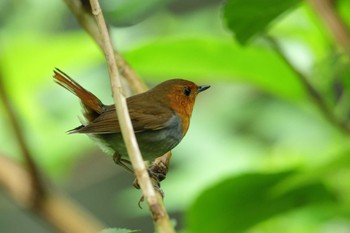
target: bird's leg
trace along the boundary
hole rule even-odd
[[[155,190],[159,192],[162,197],[163,199],[164,197],[164,193],[162,189],[161,188],[160,182],[166,178],[166,175],[168,170],[168,166],[162,161],[159,160],[152,163],[152,165],[147,168],[147,170],[151,179],[152,184]],[[137,179],[135,179],[133,183],[133,185],[135,188],[140,189]],[[142,196],[139,201],[138,204],[138,205],[142,209],[141,204],[144,200],[144,196]]]
[[[160,181],[164,179],[161,173],[157,173],[151,169],[152,165],[151,167],[147,168],[147,170],[151,179],[153,185],[155,189],[161,193],[163,197],[163,192],[160,188]],[[134,176],[134,172],[130,166],[131,164],[129,160],[121,158],[121,156],[117,153],[116,152],[113,156],[113,158],[114,162],[122,167]],[[140,187],[137,181],[137,179],[135,179],[133,183],[133,186],[138,189],[140,189]]]
[[[160,184],[158,183],[159,186],[157,186],[153,184],[154,189],[160,194],[163,199],[164,197],[164,191],[160,188]],[[138,205],[141,210],[142,208],[141,204],[144,200],[144,196],[143,194],[139,200]],[[154,180],[152,179],[151,179],[152,181]]]
[[[160,181],[157,174],[151,171],[150,168],[147,168],[147,171],[151,180],[153,187],[157,190],[161,189],[160,188]],[[139,186],[138,182],[136,178],[133,183],[133,185],[136,189],[140,189],[140,184]]]
[[[116,164],[122,167],[127,171],[133,175],[134,175],[134,173],[132,169],[133,168],[130,168],[131,163],[130,162],[129,160],[121,158],[120,154],[119,154],[115,152],[113,156],[113,159]]]
[[[170,165],[171,152],[169,152],[164,155],[157,158],[155,160],[152,164],[152,165],[147,168],[147,170],[154,186],[157,190],[160,189],[160,182],[164,180],[168,171],[169,163]],[[134,183],[134,187],[139,189],[140,188],[137,182],[137,180],[135,180]]]
[[[159,192],[163,199],[164,197],[164,193],[162,189],[160,187],[160,182],[166,178],[166,175],[168,170],[168,166],[169,162],[167,160],[164,164],[164,162],[160,160],[156,160],[152,165],[147,168],[147,170],[151,179],[152,184],[155,190]],[[113,158],[114,162],[122,167],[126,170],[133,175],[134,175],[134,171],[133,170],[130,166],[131,164],[129,160],[125,159],[122,158],[119,153],[114,153]],[[133,183],[133,186],[138,189],[141,189],[136,178]],[[141,209],[141,204],[144,200],[144,196],[142,196],[139,201],[138,204]]]
[[[150,176],[150,177],[152,184],[152,185],[156,191],[160,194],[163,199],[164,197],[164,193],[160,186],[160,183],[158,179],[158,176],[154,176],[154,173],[150,173],[150,169],[148,168],[147,170]],[[144,195],[142,195],[138,203],[139,208],[142,209],[141,203],[144,201]],[[136,178],[133,183],[133,186],[138,189],[140,189],[140,187]]]

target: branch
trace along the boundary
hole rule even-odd
[[[333,113],[329,108],[320,94],[311,84],[308,80],[307,77],[298,70],[290,63],[288,59],[285,55],[282,48],[274,38],[270,36],[265,36],[265,39],[276,52],[289,68],[295,73],[297,77],[304,87],[309,95],[325,118],[335,126],[343,132],[347,134],[350,134],[350,128],[344,123],[346,122],[341,122]]]
[[[92,16],[91,11],[86,10],[90,8],[90,4],[88,2],[83,5],[82,2],[86,2],[87,0],[82,1],[76,0],[64,0],[66,4],[70,9],[77,19],[80,24],[90,36],[91,36],[101,49],[103,48],[102,38],[95,20]],[[113,50],[116,58],[116,63],[119,68],[121,75],[125,78],[136,93],[140,93],[145,91],[148,89],[146,85],[139,77],[136,73],[130,66],[122,57],[117,50]]]
[[[348,57],[349,61],[350,59],[350,34],[346,26],[338,15],[334,8],[332,4],[333,0],[309,0],[310,4],[319,15],[324,22],[326,26],[338,44],[344,51]]]
[[[106,227],[97,220],[64,196],[48,192],[45,198],[40,198],[40,208],[33,208],[32,201],[37,192],[35,188],[31,184],[31,175],[28,170],[19,164],[8,158],[8,156],[0,155],[0,185],[4,187],[12,198],[21,206],[25,208],[28,208],[41,216],[59,231],[65,233],[95,233]]]
[[[7,114],[16,139],[25,162],[25,168],[4,156],[0,155],[0,184],[7,190],[9,195],[21,206],[30,210],[40,215],[57,229],[62,232],[67,233],[95,233],[104,228],[102,224],[82,210],[71,201],[64,196],[55,194],[49,191],[45,185],[38,169],[34,161],[17,118],[16,112],[12,105],[7,93],[3,82],[4,78],[0,70],[0,100],[4,106],[5,114]]]
[[[2,73],[0,73],[0,100],[4,107],[5,113],[9,120],[9,124],[12,128],[19,147],[24,160],[29,172],[28,181],[30,185],[34,188],[35,192],[32,197],[33,198],[31,204],[36,207],[40,204],[40,200],[45,196],[46,192],[45,187],[40,177],[39,171],[36,165],[33,160],[33,157],[30,151],[24,136],[21,129],[20,124],[16,116],[17,115],[15,111],[12,107],[12,104],[5,89]]]
[[[99,46],[102,49],[101,33],[100,35],[97,24],[93,17],[91,13],[91,7],[88,0],[75,1],[77,0],[64,0],[67,5],[75,16],[80,24],[85,30],[95,41]],[[144,82],[140,78],[137,74],[119,53],[115,48],[114,53],[116,57],[116,62],[119,69],[120,73],[128,82],[131,87],[136,93],[140,93],[144,92],[148,90],[148,88]],[[149,168],[152,171],[157,172],[165,177],[169,166],[171,156],[171,152],[169,152],[155,160]],[[137,184],[136,180],[133,184]]]
[[[102,47],[105,55],[109,70],[113,95],[114,100],[123,138],[137,179],[149,206],[157,232],[174,232],[174,230],[167,214],[164,208],[160,195],[157,196],[149,176],[138,146],[128,111],[125,97],[123,96],[119,71],[116,65],[116,61],[113,48],[110,39],[108,31],[98,0],[90,0],[93,15],[95,16],[99,30],[100,30],[102,42]]]

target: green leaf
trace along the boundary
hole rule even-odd
[[[254,36],[265,31],[270,24],[278,17],[282,14],[294,7],[301,1],[299,0],[249,0],[251,1],[243,0],[228,0],[224,7],[224,17],[230,30],[234,33],[237,39],[241,44],[245,44],[250,39]]]
[[[202,38],[191,38],[161,39],[151,42],[131,51],[124,53],[126,58],[140,75],[158,82],[172,77],[180,77],[191,80],[203,82],[203,79],[210,79],[216,82],[239,81],[254,85],[266,91],[291,100],[301,100],[306,96],[305,91],[298,80],[295,75],[276,54],[267,48],[255,46],[243,47],[233,43],[231,39],[209,38]]]
[[[335,197],[325,187],[321,182],[315,182],[301,185],[288,189],[283,192],[277,191],[280,184],[290,177],[291,175],[295,175],[295,172],[280,172],[282,173],[267,174],[255,173],[247,174],[229,178],[208,189],[201,194],[189,210],[187,218],[188,222],[189,231],[193,233],[232,232],[230,233],[242,232],[259,223],[272,217],[294,209],[311,205],[333,201]]]
[[[105,229],[100,232],[101,233],[128,233],[139,232],[139,230],[133,230],[122,228],[107,228],[109,229]]]

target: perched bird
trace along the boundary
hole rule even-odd
[[[209,85],[199,86],[190,81],[179,79],[173,79],[161,83],[148,91],[126,98],[130,116],[140,150],[144,160],[151,161],[171,150],[180,142],[185,135],[189,127],[191,115],[197,94],[209,88]],[[113,154],[115,162],[131,171],[130,164],[125,144],[124,144],[119,123],[115,111],[115,105],[105,105],[94,95],[81,86],[66,74],[57,68],[54,71],[54,81],[77,96],[81,101],[85,121],[79,126],[67,132],[72,133],[79,133],[86,134],[99,143],[103,149]]]

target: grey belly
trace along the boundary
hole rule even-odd
[[[181,140],[183,136],[182,135],[181,121],[179,120],[178,116],[175,116],[167,123],[165,128],[158,130],[149,130],[136,133],[136,137],[141,152],[144,160],[153,160],[158,157],[173,149]],[[121,133],[113,134],[88,135],[92,138],[97,141],[101,148],[108,153],[113,154],[116,152],[124,158],[128,158],[128,154]]]

